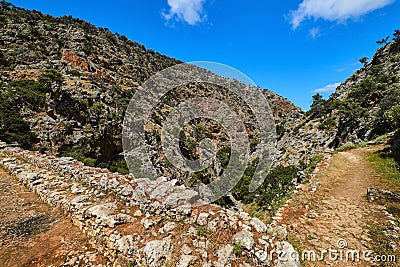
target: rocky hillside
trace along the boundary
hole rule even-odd
[[[181,62],[147,49],[143,45],[130,41],[126,37],[102,28],[98,28],[84,21],[67,16],[56,18],[32,11],[17,8],[3,1],[0,12],[1,34],[0,49],[0,77],[3,89],[1,96],[4,107],[18,106],[14,110],[2,109],[2,120],[7,120],[0,128],[0,138],[8,142],[17,141],[25,147],[31,147],[54,154],[64,154],[76,157],[91,165],[106,167],[116,170],[120,169],[122,147],[121,142],[121,128],[124,112],[134,92],[147,78],[161,70]],[[300,110],[287,100],[269,91],[263,91],[269,99],[277,122],[298,114]],[[29,127],[33,133],[23,134]],[[11,115],[13,121],[8,120]]]
[[[296,165],[306,155],[305,160],[306,162],[317,154],[331,151],[342,146],[361,145],[365,142],[370,142],[374,141],[383,142],[388,139],[395,144],[394,147],[398,147],[398,134],[393,134],[399,129],[400,123],[400,78],[400,46],[399,33],[394,32],[393,41],[378,49],[373,58],[338,87],[336,92],[331,95],[326,101],[317,93],[313,98],[313,103],[310,110],[294,120],[288,120],[277,124],[277,132],[279,136],[278,145],[281,149],[278,151],[281,161]]]
[[[128,103],[140,85],[157,72],[181,62],[158,53],[105,28],[98,28],[84,21],[67,16],[57,18],[32,11],[21,9],[3,1],[0,5],[0,80],[2,89],[0,93],[0,139],[9,143],[17,142],[23,147],[54,155],[70,156],[83,162],[87,165],[106,168],[112,171],[127,174],[128,170],[122,152],[122,123]],[[190,185],[210,182],[224,167],[230,156],[229,139],[222,130],[209,121],[198,120],[186,127],[181,146],[184,154],[189,158],[195,159],[200,138],[211,137],[217,140],[218,158],[206,171],[188,177],[181,173],[164,161],[159,141],[159,130],[150,131],[146,141],[154,150],[153,164],[157,167],[158,175],[171,179],[179,178],[179,183]],[[165,103],[164,107],[168,107],[192,96],[210,96],[225,100],[232,105],[233,109],[241,112],[250,136],[250,143],[254,147],[259,141],[254,128],[256,124],[247,106],[227,91],[220,90],[207,84],[198,83],[182,87],[170,96],[174,103]],[[286,191],[293,188],[293,181],[297,181],[298,168],[308,154],[297,154],[283,148],[288,144],[281,141],[279,149],[283,151],[279,155],[273,166],[278,167],[283,159],[290,165],[288,169],[278,170],[273,178],[277,183],[272,186],[266,183],[262,192],[272,192],[267,198],[274,202],[274,196],[286,195]],[[303,114],[301,110],[286,99],[266,90],[261,90],[269,101],[275,122],[282,127],[288,122],[293,123]],[[248,192],[249,177],[256,171],[253,163],[248,166],[243,182],[235,195],[241,201]],[[152,114],[152,121],[159,126],[169,110],[160,106]],[[274,177],[282,173],[284,178]],[[251,202],[258,193],[246,202]]]
[[[321,99],[318,95],[314,96],[314,102],[311,109],[308,113],[308,121],[312,121],[316,127],[329,133],[334,138],[328,145],[331,147],[336,147],[348,143],[359,143],[372,140],[383,135],[391,133],[399,129],[400,99],[400,40],[398,35],[395,31],[393,41],[378,49],[373,58],[357,71],[347,80],[338,87],[336,92],[327,100]]]

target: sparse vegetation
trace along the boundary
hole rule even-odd
[[[79,148],[77,148],[73,147],[62,152],[61,155],[61,156],[68,157],[72,157],[83,163],[88,166],[95,166],[96,162],[96,159],[91,158],[84,155],[82,154],[84,153],[80,152]]]
[[[370,228],[369,235],[372,241],[372,250],[379,255],[388,256],[395,256],[397,260],[399,257],[400,259],[400,254],[393,249],[390,242],[390,239],[384,234],[387,226],[386,225],[378,224],[374,224],[370,226]],[[393,266],[393,262],[382,262],[381,261],[380,266]]]
[[[16,142],[24,148],[31,148],[37,141],[35,134],[31,131],[29,122],[25,120],[21,114],[23,109],[29,109],[38,112],[43,111],[45,106],[45,93],[49,90],[53,83],[62,83],[62,77],[60,73],[54,70],[48,70],[38,77],[38,81],[30,80],[25,80],[13,81],[12,82],[0,84],[3,89],[0,93],[0,106],[2,107],[0,110],[0,139],[10,143]]]
[[[233,249],[233,253],[236,255],[234,256],[241,257],[244,250],[244,247],[240,244],[234,243]]]
[[[372,164],[376,171],[381,174],[387,179],[393,182],[398,185],[400,185],[400,170],[399,159],[398,155],[394,152],[388,151],[380,151],[380,152],[372,154],[368,159]]]
[[[198,226],[197,229],[197,235],[200,236],[204,236],[208,233],[208,229],[204,226]]]
[[[366,142],[362,142],[357,144],[351,143],[347,143],[335,149],[337,150],[335,151],[342,152],[358,148],[366,147],[367,145],[367,143]]]

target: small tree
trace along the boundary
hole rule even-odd
[[[387,42],[389,38],[389,36],[386,37],[380,40],[378,40],[375,42],[379,45],[387,44]]]
[[[366,65],[368,61],[369,58],[367,57],[363,57],[359,59],[359,62],[362,64]]]
[[[400,31],[399,29],[395,29],[393,35],[393,41],[397,43],[398,44],[400,44]]]
[[[314,109],[319,107],[324,104],[325,100],[324,100],[322,95],[318,93],[312,96],[313,101],[311,105],[311,108]]]

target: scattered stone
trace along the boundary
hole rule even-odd
[[[217,256],[218,258],[216,264],[215,262],[215,267],[225,267],[231,260],[231,258],[233,254],[233,246],[229,244],[219,248],[217,252]]]
[[[165,260],[170,258],[172,252],[173,246],[172,246],[170,237],[168,237],[161,240],[156,240],[148,242],[144,248],[143,251],[146,258],[146,262],[147,262],[149,267],[150,266],[155,267],[162,266],[163,262],[162,263],[163,258]]]
[[[197,259],[197,257],[196,256],[186,255],[182,255],[177,265],[175,266],[180,267],[187,267],[191,265],[189,264]]]
[[[254,244],[253,233],[250,232],[246,230],[244,230],[234,235],[234,243],[238,245],[242,246],[248,250],[249,251],[251,250]]]
[[[198,224],[202,226],[203,226],[207,225],[208,221],[207,220],[209,216],[209,214],[207,213],[201,213],[198,215],[197,222]]]

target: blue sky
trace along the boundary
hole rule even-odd
[[[362,65],[357,60],[363,56],[372,57],[378,46],[375,41],[392,34],[393,30],[400,27],[400,0],[322,0],[260,1],[194,0],[153,0],[149,1],[125,0],[103,1],[105,0],[68,1],[28,0],[9,0],[19,7],[38,10],[44,13],[57,16],[70,15],[89,21],[97,26],[106,27],[159,52],[186,62],[197,61],[214,61],[231,66],[241,71],[254,81],[260,87],[269,89],[289,99],[302,108],[307,110],[311,102],[311,96],[318,90],[328,97],[338,83],[342,82]]]

